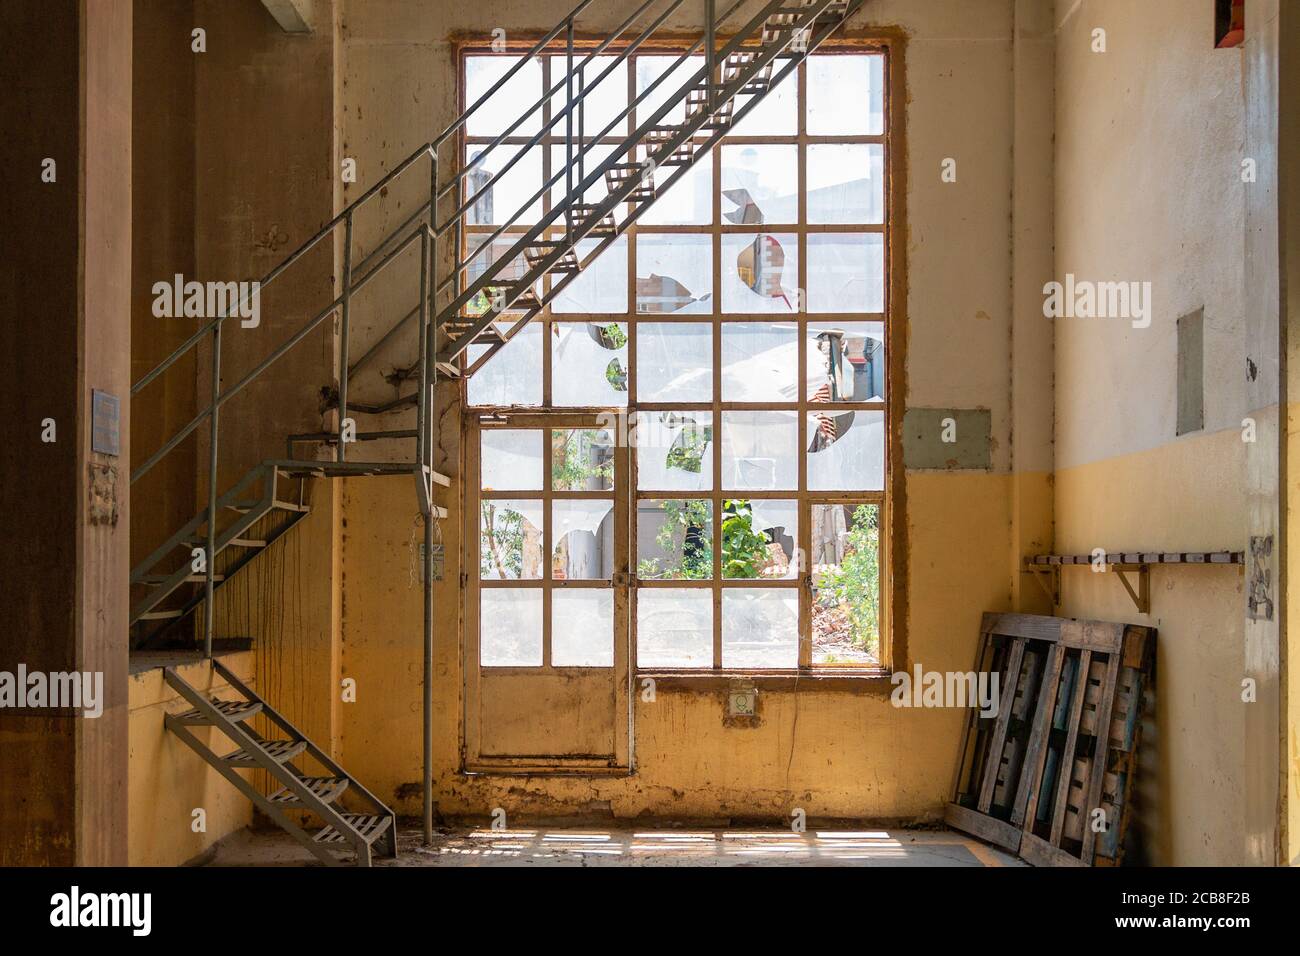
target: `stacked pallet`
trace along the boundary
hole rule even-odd
[[[1150,685],[1154,663],[1155,630],[1147,627],[1016,614],[985,614],[975,671],[998,673],[1001,700],[997,713],[986,717],[971,709],[960,748],[953,798],[945,813],[948,824],[1012,851],[1035,865],[1117,865],[1122,860],[1136,760],[1144,692]]]

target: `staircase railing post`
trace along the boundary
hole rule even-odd
[[[704,0],[706,29],[705,34],[706,73],[707,81],[706,108],[711,113],[714,107],[715,87],[715,0]]]
[[[585,181],[585,157],[586,153],[585,136],[585,107],[586,103],[585,88],[585,68],[588,55],[580,65],[578,71],[578,120],[577,179],[579,183]]]
[[[341,463],[345,461],[345,429],[347,417],[348,363],[349,329],[352,261],[353,214],[350,209],[345,221],[345,246],[343,258],[343,287],[341,295],[341,315],[339,361],[338,430],[338,441],[336,455],[336,460]]]
[[[431,255],[436,253],[436,242],[431,245],[431,232],[423,232],[421,236],[420,321],[420,399],[418,405],[418,429],[419,479],[424,485],[422,495],[425,508],[424,525],[423,596],[424,654],[423,671],[423,820],[425,845],[432,845],[432,763],[433,737],[432,694],[433,602],[432,598],[433,526],[437,509],[432,500],[432,438],[431,377],[432,330],[429,326],[431,312],[428,307],[429,269]]]
[[[220,365],[222,338],[222,323],[218,322],[213,330],[211,376],[211,397],[209,431],[209,458],[207,524],[205,567],[205,598],[204,657],[210,659],[212,655],[215,620],[214,593],[215,548],[217,532],[217,493],[220,378]]]
[[[574,201],[573,193],[573,67],[574,23],[572,17],[567,20],[566,39],[566,131],[565,135],[566,151],[566,208],[565,212],[566,228],[566,236],[572,245],[573,228],[572,205]]]

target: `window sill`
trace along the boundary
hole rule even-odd
[[[894,688],[890,680],[891,672],[882,668],[843,668],[796,671],[658,670],[641,668],[634,673],[638,683],[645,678],[654,679],[657,690],[709,691],[729,689],[736,681],[751,684],[761,692],[790,692],[801,690],[889,696]]]

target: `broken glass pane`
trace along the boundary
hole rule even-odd
[[[713,503],[706,499],[686,499],[654,500],[646,499],[637,502],[637,577],[648,580],[705,580],[713,577]]]
[[[612,577],[613,557],[613,502],[609,500],[582,500],[556,500],[552,502],[552,579],[557,580],[608,580]]]
[[[813,402],[858,402],[883,400],[886,374],[884,338],[884,324],[879,322],[837,323],[816,322],[808,325],[808,399]]]
[[[637,487],[642,490],[663,491],[694,491],[711,490],[713,483],[713,426],[712,413],[701,411],[673,411],[669,412],[641,412],[636,416],[634,432],[628,438],[635,446],[637,463]]]
[[[551,324],[552,372],[553,401],[555,405],[575,407],[608,407],[627,405],[628,338],[626,325],[621,323],[565,323]]]
[[[798,222],[798,147],[791,145],[746,145],[722,146],[721,189],[722,223],[740,225],[794,224]]]
[[[753,499],[724,499],[720,535],[722,542],[721,564],[723,579],[791,579],[798,575],[799,565],[796,551],[798,539],[798,502],[793,500],[757,498]]]
[[[884,411],[864,410],[839,411],[829,406],[824,410],[809,415],[809,449],[807,471],[808,488],[821,491],[878,491],[884,488]]]
[[[556,589],[552,597],[552,665],[559,667],[612,667],[614,662],[613,631],[613,594],[611,590],[584,588],[580,589]]]
[[[640,314],[712,313],[712,237],[705,235],[657,235],[641,233],[636,238],[637,279],[636,284],[636,311]]]
[[[795,313],[799,310],[797,237],[791,234],[736,234],[725,234],[721,237],[722,311],[727,314],[748,313]]]
[[[812,660],[814,664],[873,664],[879,662],[880,596],[880,508],[873,504],[819,504],[812,507],[812,574],[814,591],[812,617]]]
[[[541,579],[543,566],[543,550],[542,546],[543,524],[542,504],[541,500],[522,500],[483,499],[480,503],[480,578],[490,580]]]
[[[554,491],[589,491],[612,490],[614,478],[613,439],[609,431],[602,429],[576,429],[552,429],[551,434],[551,453],[552,487]]]

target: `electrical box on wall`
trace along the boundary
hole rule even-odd
[[[753,684],[738,682],[732,684],[729,690],[727,716],[732,717],[752,717],[756,715],[757,701],[757,690]]]

